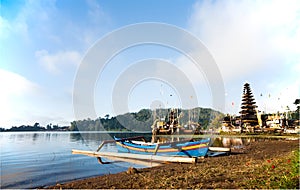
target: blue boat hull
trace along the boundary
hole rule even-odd
[[[209,138],[198,140],[200,141],[188,142],[177,142],[162,144],[158,146],[160,147],[156,150],[156,148],[157,144],[143,144],[135,143],[129,140],[123,140],[116,138],[115,138],[117,146],[119,152],[131,153],[136,154],[153,154],[156,152],[156,156],[157,155],[179,156],[195,157],[199,157],[206,156],[208,149],[210,141],[210,139]]]

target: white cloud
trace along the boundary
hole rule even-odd
[[[205,76],[202,70],[197,67],[194,63],[185,56],[180,56],[175,60],[175,64],[185,75],[194,85],[199,84],[204,84],[205,82]]]
[[[36,122],[39,122],[43,127],[50,123],[62,125],[68,125],[73,118],[71,108],[71,100],[69,95],[61,94],[55,91],[42,87],[35,83],[20,75],[6,70],[0,69],[0,106],[1,104],[0,113],[0,127],[7,127],[25,125],[32,125]],[[65,110],[62,112],[58,112],[58,105],[60,110]]]
[[[3,99],[3,97],[8,97],[13,95],[20,96],[23,94],[21,93],[27,93],[35,91],[38,89],[38,85],[34,83],[33,83],[24,77],[15,73],[8,71],[0,69],[0,87],[2,92],[0,94],[1,99]]]
[[[242,76],[251,75],[273,64],[286,64],[283,62],[300,54],[298,46],[300,37],[300,15],[300,1],[278,1],[202,1],[195,4],[193,13],[190,19],[190,30],[200,38],[205,44],[213,55],[218,65],[225,80],[233,80]]]
[[[65,66],[69,65],[70,66],[77,66],[79,65],[81,60],[81,56],[79,52],[75,51],[65,51],[59,52],[55,54],[49,54],[49,52],[45,50],[40,50],[35,52],[35,55],[39,63],[48,71],[55,74],[62,72],[62,68]]]
[[[24,77],[18,74],[8,71],[0,69],[0,87],[1,91],[0,96],[0,103],[1,107],[0,112],[1,117],[0,118],[0,127],[9,126],[12,122],[13,118],[18,117],[20,117],[20,113],[22,112],[23,106],[20,102],[25,101],[28,96],[33,95],[38,93],[40,87],[36,84],[30,81]]]

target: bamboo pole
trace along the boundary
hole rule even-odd
[[[113,140],[106,140],[101,143],[98,147],[96,151],[97,153],[105,144],[112,143],[113,143],[117,141],[133,140],[138,139],[142,139],[145,143],[146,141],[144,137],[145,136],[138,136],[136,137],[122,138],[123,139]]]
[[[158,150],[160,146],[160,144],[157,144],[154,151],[154,155],[156,155]]]
[[[114,143],[116,141],[114,140],[106,140],[102,142],[99,146],[96,151],[97,152],[106,144],[110,143]]]
[[[141,160],[126,158],[115,157],[109,156],[101,156],[107,159],[111,160],[115,162],[125,162],[141,165],[149,167],[153,167],[162,165],[162,163],[160,162],[153,162],[155,161],[151,162],[150,160],[150,162],[146,160]],[[101,161],[101,157],[97,157],[99,163],[101,164],[105,163],[103,164],[109,164],[114,162],[102,162],[104,161],[99,162],[99,158]]]
[[[231,152],[231,148],[221,147],[209,147],[210,152],[211,151],[222,152]]]
[[[147,160],[161,162],[169,162],[188,163],[194,163],[196,162],[196,158],[183,157],[169,156],[165,156],[149,155],[139,154],[125,153],[107,152],[96,152],[92,151],[76,150],[72,150],[72,154],[81,154],[94,157],[108,156],[122,158],[127,158],[143,160]]]

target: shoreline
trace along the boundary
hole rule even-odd
[[[159,166],[148,168],[139,169],[130,173],[124,172],[75,180],[51,186],[43,187],[45,188],[66,189],[108,189],[115,188],[120,189],[125,188],[129,189],[146,188],[164,188],[238,188],[271,188],[274,186],[268,186],[267,182],[258,187],[252,186],[249,182],[257,180],[260,174],[259,179],[263,179],[266,181],[269,179],[264,179],[269,173],[265,174],[262,172],[269,171],[270,167],[276,171],[280,169],[286,169],[289,165],[285,166],[286,159],[289,160],[291,153],[299,148],[299,140],[281,140],[271,141],[253,142],[241,149],[233,150],[231,156],[212,157],[201,159],[195,164],[166,164]],[[277,169],[272,168],[276,164]],[[274,163],[271,167],[269,163]]]

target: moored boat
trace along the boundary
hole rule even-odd
[[[136,141],[129,139],[123,139],[115,137],[114,137],[117,145],[118,151],[121,152],[137,154],[148,154],[159,155],[178,156],[197,157],[201,157],[206,156],[208,151],[210,140],[210,138],[206,138],[199,140],[182,141],[166,143],[149,143],[141,141]]]

